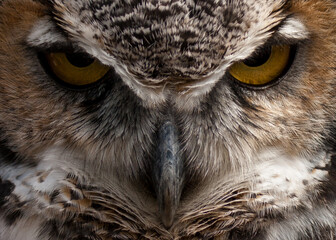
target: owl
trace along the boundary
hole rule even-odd
[[[283,240],[336,239],[336,0],[79,0],[0,0],[0,240],[86,240],[128,239],[191,240],[201,239],[242,240]]]

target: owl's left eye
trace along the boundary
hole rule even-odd
[[[231,67],[229,71],[230,75],[240,82],[247,85],[252,86],[264,86],[272,82],[277,79],[286,72],[292,60],[291,55],[292,57],[293,48],[288,45],[274,45],[269,47],[265,48],[258,52],[250,58],[246,60],[236,63]]]
[[[45,58],[47,61],[48,67],[57,78],[59,80],[67,85],[77,87],[81,87],[93,84],[101,79],[106,75],[110,68],[100,63],[98,60],[91,57],[86,54],[80,53],[51,52],[45,54]]]

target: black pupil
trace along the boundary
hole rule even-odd
[[[272,49],[271,47],[266,47],[268,48],[263,48],[263,49],[257,52],[249,58],[243,61],[244,64],[251,67],[255,67],[260,66],[267,62],[267,61],[270,57]]]
[[[73,65],[77,67],[82,67],[80,68],[86,67],[90,65],[94,62],[94,59],[87,55],[88,54],[82,53],[67,53],[66,56],[69,62]]]

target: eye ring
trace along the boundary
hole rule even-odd
[[[110,67],[104,65],[100,63],[97,59],[93,58],[87,54],[83,53],[67,52],[58,51],[56,52],[50,52],[39,54],[41,65],[45,68],[46,72],[54,78],[60,84],[72,89],[85,89],[94,85],[104,79],[110,70]]]
[[[249,87],[258,88],[264,88],[272,85],[286,73],[290,67],[292,63],[294,58],[295,48],[289,45],[274,45],[267,49],[263,49],[251,57],[243,61],[238,62],[232,65],[228,71],[229,75],[239,83]]]

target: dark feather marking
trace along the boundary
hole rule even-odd
[[[60,191],[56,189],[56,190],[53,191],[50,196],[50,203],[53,203],[57,197],[60,193]]]
[[[23,216],[23,214],[22,210],[18,209],[15,209],[17,210],[12,211],[7,214],[6,214],[5,218],[6,224],[10,226],[14,224],[17,220]]]
[[[15,187],[15,185],[11,182],[7,180],[3,181],[0,177],[0,206],[4,205],[6,201],[6,197],[8,197],[13,191]]]

